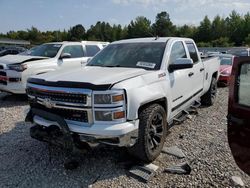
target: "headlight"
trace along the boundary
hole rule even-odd
[[[112,107],[116,106],[120,106],[124,105],[125,100],[124,91],[122,90],[109,90],[107,91],[95,91],[93,92],[94,102],[94,106],[97,107],[108,107],[112,106]]]
[[[8,67],[10,70],[14,70],[20,72],[21,72],[27,69],[27,65],[25,64],[18,64],[14,65],[8,65]]]
[[[110,90],[106,91],[93,91],[93,96],[94,116],[94,120],[100,122],[117,122],[121,123],[126,121],[126,107],[125,94],[124,90]]]

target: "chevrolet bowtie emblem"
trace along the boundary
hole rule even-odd
[[[55,104],[48,98],[45,98],[43,101],[43,105],[47,107],[48,108],[53,108]]]

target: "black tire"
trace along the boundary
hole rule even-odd
[[[157,104],[153,104],[149,106],[148,106],[142,110],[139,114],[139,128],[138,139],[135,145],[129,148],[128,147],[128,152],[133,156],[140,160],[147,163],[151,162],[158,157],[163,147],[165,140],[168,127],[166,117],[167,119],[166,113],[163,107]]]
[[[217,83],[216,78],[213,77],[211,83],[209,90],[201,97],[201,104],[205,106],[212,106],[214,103],[216,99],[217,91]]]

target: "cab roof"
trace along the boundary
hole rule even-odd
[[[67,44],[101,44],[105,45],[109,44],[109,42],[97,41],[77,41],[79,42],[75,41],[64,41],[62,42],[55,42],[45,43],[48,44],[56,44],[60,45]]]
[[[155,43],[160,42],[158,43],[166,42],[170,40],[175,40],[173,39],[180,40],[193,41],[192,39],[188,38],[171,37],[170,37],[152,37],[148,38],[143,38],[127,39],[113,42],[112,44],[128,43],[146,43],[157,42]]]
[[[60,45],[67,44],[81,44],[81,42],[76,42],[68,41],[64,41],[62,42],[56,42],[44,43],[47,44],[56,44]]]

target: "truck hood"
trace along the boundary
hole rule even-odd
[[[5,55],[7,56],[0,57],[0,64],[10,65],[11,64],[18,64],[27,62],[32,61],[44,59],[47,59],[47,57],[34,56],[20,55]]]
[[[114,68],[91,66],[86,66],[79,69],[75,69],[69,70],[62,69],[57,71],[50,72],[45,74],[34,76],[31,78],[41,79],[48,82],[61,82],[65,81],[70,82],[76,82],[89,83],[97,85],[112,84],[134,77],[139,76],[151,71],[147,71],[143,69],[131,68]]]

